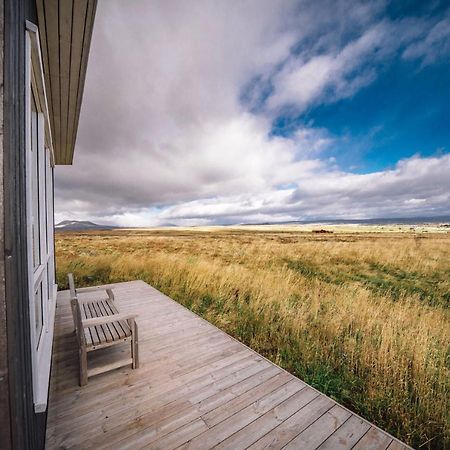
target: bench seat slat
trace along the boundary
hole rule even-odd
[[[108,342],[109,341],[108,336],[105,332],[103,324],[96,327],[100,339],[100,343]],[[100,302],[92,302],[92,307],[95,311],[96,317],[103,317],[104,315],[101,310],[98,304]]]
[[[127,321],[121,320],[122,321],[118,321],[118,323],[120,327],[119,334],[123,337],[131,336],[131,329]],[[106,298],[106,302],[108,306],[113,312],[113,314],[118,314],[119,312],[114,302],[108,298],[107,300]]]
[[[119,312],[114,302],[108,298],[109,299],[105,299],[104,302],[109,308],[112,312],[114,314],[118,314]]]
[[[122,339],[126,337],[131,336],[131,329],[127,322],[122,320],[114,323],[115,326],[114,329],[119,339]],[[103,301],[102,303],[105,309],[109,311],[113,314],[120,314],[118,309],[112,300],[108,298]]]
[[[89,328],[84,331],[87,346],[91,346],[95,345],[94,337],[91,329]],[[90,312],[88,307],[87,304],[83,304],[81,310],[82,316],[82,320],[91,318]]]
[[[98,340],[98,345],[101,345],[105,340],[102,330],[100,325],[98,325],[94,327],[97,334]],[[89,304],[92,318],[97,318],[98,316],[98,314],[95,307],[95,301],[94,301]]]
[[[100,344],[100,340],[98,337],[97,330],[93,327],[88,328],[88,329],[92,339],[92,345],[96,345]],[[90,305],[88,302],[85,306],[86,313],[86,317],[87,319],[91,319],[93,318],[91,310]]]
[[[122,337],[119,331],[120,329],[117,322],[113,322],[108,324],[110,330],[113,336],[113,339],[116,340],[121,339]],[[113,314],[108,314],[111,315]]]
[[[111,341],[114,341],[115,336],[113,325],[108,323],[108,324],[103,325],[105,333]],[[107,310],[104,304],[104,300],[102,300],[98,302],[99,307],[105,317],[108,315]]]
[[[99,345],[101,342],[97,327],[90,327],[91,332],[94,346],[95,345]],[[90,318],[94,318],[96,317],[95,312],[91,303],[87,303],[88,311],[89,309]]]
[[[117,329],[116,323],[109,323],[108,326],[111,333],[113,337],[113,340],[117,340],[120,339],[120,335]],[[109,300],[105,299],[102,302],[103,308],[106,316],[114,315],[115,313],[108,305],[108,301]]]
[[[130,335],[131,333],[127,324],[123,325],[123,321],[119,321],[121,322],[114,322],[113,325],[117,333],[119,339],[122,339]],[[111,311],[110,315],[117,314],[118,314],[118,312],[117,308],[114,303],[114,302],[109,299],[105,300],[106,307]]]

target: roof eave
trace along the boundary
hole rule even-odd
[[[52,131],[53,143],[56,164],[72,164],[81,107],[93,28],[96,9],[97,0],[36,0],[38,16],[39,31],[50,122]]]

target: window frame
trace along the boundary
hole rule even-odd
[[[27,21],[25,34],[25,110],[26,128],[25,132],[26,174],[27,244],[30,329],[34,408],[37,413],[46,411],[47,406],[53,337],[57,287],[55,281],[53,217],[53,179],[54,157],[50,125],[37,26]],[[42,327],[38,334],[36,327],[36,291],[41,291],[40,306],[42,316]],[[39,265],[35,265],[35,248],[33,238],[33,218],[38,227],[39,243]],[[38,172],[37,177],[38,195],[33,196],[33,177],[37,176],[33,171],[33,147],[37,153]],[[32,105],[33,100],[36,106],[36,119],[37,137],[32,135],[32,122],[33,118]],[[38,201],[38,217],[33,217],[33,206]]]

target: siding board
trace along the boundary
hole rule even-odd
[[[76,141],[76,135],[78,127],[85,82],[89,53],[93,30],[93,25],[95,18],[97,0],[88,0],[86,15],[85,27],[83,39],[83,51],[79,76],[78,83],[77,98],[77,102],[75,115],[75,119],[71,133],[72,135],[71,152],[68,158],[65,162],[65,164],[71,164],[73,159],[73,152]]]
[[[4,249],[4,224],[0,220],[0,406],[0,440],[6,450],[11,448],[10,414],[9,401],[8,364],[8,358],[6,317],[6,301],[4,279],[5,272],[4,261],[5,256]],[[0,104],[0,174],[3,174],[3,64],[4,32],[3,23],[4,25],[3,2],[0,5]],[[0,217],[4,217],[3,184],[0,181]]]
[[[67,146],[68,124],[69,93],[72,43],[72,20],[73,6],[72,1],[65,0],[59,3],[59,46],[60,62],[59,67],[60,89],[60,140],[59,144],[61,153],[66,160],[68,151]]]
[[[76,125],[75,120],[77,112],[78,92],[80,79],[81,65],[83,51],[82,40],[77,36],[84,36],[85,23],[88,10],[88,0],[80,0],[74,4],[72,30],[72,43],[70,67],[70,82],[69,91],[68,118],[66,148],[64,160],[71,161],[71,151],[75,142]]]

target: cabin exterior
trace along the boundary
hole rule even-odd
[[[53,173],[55,165],[72,163],[75,142],[96,7],[96,0],[3,0],[0,5],[1,33],[1,105],[0,184],[0,322],[0,442],[2,448],[35,449],[44,447],[56,299],[55,266],[54,256]]]
[[[108,346],[99,363],[116,370],[101,375],[95,370],[93,379],[79,387],[77,347],[72,317],[73,295],[67,291],[57,292],[54,247],[53,174],[56,164],[72,164],[97,0],[5,0],[0,3],[1,47],[0,119],[1,123],[0,166],[0,448],[6,449],[75,448],[213,448],[324,448],[397,450],[407,446],[317,391],[140,280],[76,291],[92,299],[106,289],[114,289],[114,294],[124,313],[122,318],[133,317],[140,326],[138,364],[136,346],[132,350],[132,368],[119,368],[116,356],[123,355],[124,349]],[[91,312],[85,322],[99,324]]]

